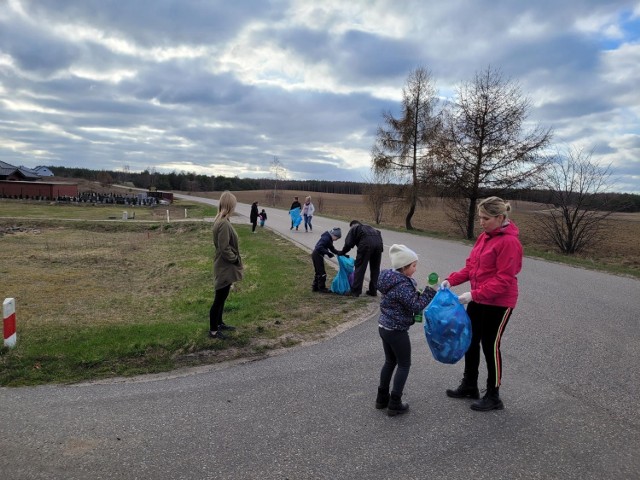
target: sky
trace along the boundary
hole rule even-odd
[[[0,0],[0,159],[13,165],[82,167],[96,170],[178,172],[272,179],[275,158],[288,179],[366,181],[371,178],[371,151],[384,111],[398,115],[403,88],[411,71],[421,67],[430,70],[442,102],[453,99],[457,87],[490,66],[518,84],[531,103],[529,123],[554,130],[553,147],[586,149],[601,166],[611,165],[614,190],[640,194],[640,1],[596,0],[322,0]]]

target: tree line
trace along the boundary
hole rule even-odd
[[[136,188],[193,192],[264,190],[270,190],[276,188],[282,190],[292,190],[325,193],[346,194],[362,194],[366,183],[362,182],[311,180],[291,180],[279,178],[277,180],[267,178],[257,179],[233,177],[204,175],[191,172],[177,172],[163,173],[148,169],[141,172],[94,170],[83,168],[48,166],[55,176],[66,178],[81,178],[86,180],[98,182],[106,186],[114,184],[124,184],[131,183]]]
[[[161,173],[148,170],[141,172],[133,172],[94,170],[84,168],[47,166],[57,177],[68,178],[81,178],[86,180],[99,182],[104,185],[132,183],[136,188],[177,191],[198,192],[218,191],[271,190],[276,186],[273,178],[257,179],[203,175],[186,172]],[[297,180],[277,179],[277,189],[324,193],[349,194],[368,194],[372,186],[371,182],[353,182],[314,180]],[[613,210],[624,212],[640,212],[640,195],[623,193],[596,194],[590,201],[597,209],[606,206]],[[534,202],[544,204],[553,204],[553,195],[552,191],[530,188],[508,189],[501,192],[508,199]],[[384,183],[390,190],[383,197],[385,201],[390,201],[400,195],[403,185]],[[441,198],[452,197],[452,193],[445,190],[430,192]],[[486,189],[480,191],[482,197],[498,194],[498,192]]]

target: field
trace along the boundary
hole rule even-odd
[[[604,224],[603,234],[599,242],[580,255],[569,256],[561,254],[542,235],[535,222],[535,215],[547,206],[514,200],[512,217],[520,229],[522,242],[527,255],[589,268],[603,269],[610,272],[640,277],[640,247],[637,242],[640,237],[640,213],[614,214]],[[312,192],[277,190],[275,197],[272,190],[257,191],[240,191],[234,192],[239,202],[249,204],[256,200],[267,210],[271,206],[288,209],[295,194],[303,201],[305,195],[311,195],[318,214],[348,221],[355,218],[371,223],[373,218],[362,195],[332,194]],[[428,204],[418,206],[412,222],[417,234],[432,235],[462,241],[461,233],[448,217],[442,199],[431,199]],[[390,206],[385,206],[381,227],[404,230],[405,211],[397,212]],[[81,191],[128,193],[126,189],[105,186],[81,179],[75,179]],[[159,221],[165,217],[167,207],[160,207],[138,218]],[[184,208],[174,205],[169,208],[171,218],[184,217]],[[182,192],[210,198],[218,198],[221,192]],[[120,218],[124,209],[116,207],[110,215]],[[187,215],[198,216],[201,212],[189,211]],[[69,181],[69,179],[53,177],[53,181]]]
[[[300,303],[300,289],[307,289],[314,271],[308,254],[265,228],[253,236],[245,222],[237,226],[247,267],[245,279],[234,287],[225,316],[228,323],[239,326],[232,339],[223,343],[207,339],[208,313],[212,295],[210,225],[202,220],[215,214],[215,208],[201,204],[178,201],[171,206],[141,207],[74,205],[0,199],[0,241],[2,245],[0,296],[16,298],[18,315],[18,348],[0,348],[0,385],[10,386],[81,380],[170,370],[175,368],[267,354],[271,350],[319,339],[344,327],[345,319],[364,318],[377,303],[335,296],[309,295]],[[638,215],[617,215],[608,220],[606,234],[598,247],[579,257],[561,256],[540,240],[533,217],[542,207],[524,202],[513,202],[513,218],[521,229],[526,254],[587,267],[640,277],[640,219]],[[318,214],[348,221],[355,218],[371,223],[371,216],[361,195],[312,194]],[[443,204],[433,200],[430,205],[418,208],[413,220],[416,235],[431,235],[458,240],[461,236],[447,217]],[[273,191],[245,191],[235,193],[241,203],[259,202],[267,211],[273,204]],[[404,230],[404,214],[385,210],[382,227]],[[280,191],[274,204],[288,210],[294,194],[303,199],[305,192]],[[279,257],[260,254],[277,243]],[[135,212],[135,220],[122,220],[122,211]],[[84,188],[110,190],[105,187],[85,184]],[[216,198],[219,192],[199,195]]]
[[[2,247],[0,297],[16,299],[18,344],[14,349],[0,348],[0,386],[10,386],[74,382],[90,379],[165,371],[181,367],[266,355],[273,350],[319,339],[352,320],[367,315],[376,303],[332,295],[307,295],[314,274],[309,255],[266,228],[253,236],[247,223],[237,225],[245,267],[245,279],[235,285],[226,306],[225,321],[239,328],[224,342],[207,338],[209,309],[213,296],[211,223],[202,220],[215,214],[215,208],[176,201],[169,214],[173,219],[187,208],[190,218],[166,223],[164,205],[156,220],[139,218],[153,215],[153,209],[139,210],[135,220],[108,219],[122,212],[123,206],[105,207],[58,205],[42,202],[0,200],[0,240]],[[262,254],[275,246],[278,250],[278,257]],[[305,292],[304,301],[300,301],[301,291]]]
[[[580,255],[568,256],[557,253],[552,245],[545,241],[536,227],[535,215],[546,206],[528,202],[512,201],[512,218],[519,228],[526,255],[533,256],[590,268],[597,268],[612,272],[640,277],[640,247],[638,243],[640,236],[640,213],[624,214],[615,214],[606,221],[602,239],[597,245]],[[275,203],[278,208],[289,208],[294,195],[298,195],[301,202],[306,195],[311,195],[317,214],[346,220],[357,219],[372,223],[372,215],[365,203],[363,196],[356,195],[279,191]],[[425,234],[461,240],[461,234],[447,216],[444,204],[440,199],[431,199],[429,204],[418,207],[412,222],[417,234]],[[259,202],[261,207],[267,209],[274,204],[273,191],[239,191],[234,193],[241,203]],[[389,207],[383,211],[382,227],[404,230],[405,213],[396,213]],[[220,192],[204,194],[200,193],[194,194],[217,199]]]

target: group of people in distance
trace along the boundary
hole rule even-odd
[[[293,202],[290,207],[290,213],[299,209],[300,215],[304,222],[305,232],[313,232],[312,219],[315,211],[315,207],[311,200],[310,196],[306,196],[304,204],[300,204],[298,196],[294,196]],[[298,230],[299,225],[296,225],[292,215],[290,230]]]
[[[458,296],[459,303],[466,305],[472,328],[471,344],[465,355],[463,379],[456,389],[446,389],[446,395],[452,398],[477,400],[469,406],[476,411],[500,410],[505,407],[499,395],[502,376],[501,340],[518,298],[518,275],[522,267],[523,252],[518,228],[509,217],[511,208],[509,203],[497,197],[490,197],[479,202],[477,212],[482,230],[462,268],[449,274],[438,288],[444,289],[470,282],[470,290]],[[386,409],[389,417],[408,412],[409,406],[401,401],[411,365],[411,346],[408,330],[415,322],[415,316],[424,310],[436,294],[436,290],[428,286],[421,290],[413,276],[417,269],[418,255],[406,245],[394,244],[389,249],[390,269],[380,271],[383,248],[382,236],[380,231],[357,220],[352,220],[341,251],[333,243],[342,237],[341,229],[336,227],[322,234],[312,253],[315,275],[312,291],[327,292],[324,256],[345,255],[353,248],[357,248],[354,276],[349,295],[357,297],[362,294],[365,272],[369,267],[370,277],[366,295],[374,297],[381,293],[378,332],[382,342],[385,360],[380,372],[375,408]],[[228,220],[236,206],[236,197],[226,190],[219,198],[219,211],[213,226],[215,254],[214,262],[215,296],[210,312],[210,338],[225,338],[223,331],[235,329],[221,321],[224,305],[232,283],[241,279],[243,266],[238,247],[238,236]],[[478,383],[481,348],[484,354],[487,370],[486,392],[481,400]],[[305,228],[312,229],[311,222],[314,208],[306,210],[309,219],[305,218]],[[312,204],[309,196],[304,204]]]

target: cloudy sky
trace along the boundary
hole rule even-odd
[[[0,161],[31,167],[43,165],[138,171],[149,169],[245,177],[271,177],[270,165],[276,157],[291,179],[364,180],[370,173],[370,153],[383,110],[397,113],[403,85],[409,73],[420,66],[431,70],[441,97],[450,99],[456,87],[490,65],[516,81],[532,102],[531,120],[554,130],[555,145],[594,149],[594,159],[613,166],[616,190],[640,193],[640,1],[604,0],[233,0],[0,0]]]

